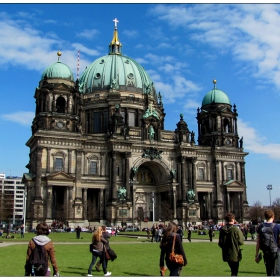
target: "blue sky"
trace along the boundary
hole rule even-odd
[[[197,136],[196,112],[207,92],[213,88],[212,80],[217,79],[217,88],[223,91],[229,96],[231,103],[237,105],[239,136],[244,138],[244,151],[250,152],[246,159],[246,170],[247,192],[249,204],[259,201],[264,205],[270,205],[269,191],[265,188],[268,184],[272,184],[271,201],[280,196],[280,127],[279,123],[280,85],[280,4],[151,4],[16,4],[0,4],[0,50],[1,100],[0,119],[1,143],[0,173],[19,176],[28,171],[25,167],[29,159],[29,150],[25,144],[31,136],[31,125],[35,110],[34,94],[44,69],[57,60],[57,50],[62,52],[61,61],[70,66],[76,77],[78,50],[80,51],[80,73],[98,57],[108,54],[108,45],[112,39],[114,27],[113,19],[118,18],[119,38],[123,45],[123,54],[133,58],[143,66],[154,81],[157,92],[161,93],[166,114],[165,129],[175,130],[180,113],[184,113],[184,119]]]

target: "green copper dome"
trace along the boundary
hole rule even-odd
[[[142,66],[132,59],[126,56],[119,54],[109,54],[109,55],[101,57],[94,61],[85,71],[81,76],[79,81],[80,87],[80,92],[85,93],[92,92],[99,89],[103,89],[107,88],[111,86],[113,80],[116,80],[117,86],[124,86],[123,91],[126,87],[140,89],[144,94],[148,85],[152,84],[152,80]]]
[[[229,104],[230,106],[230,101],[228,96],[227,95],[227,94],[220,90],[216,88],[216,80],[213,81],[214,85],[214,88],[205,95],[202,102],[202,106],[211,104],[212,103],[220,103]]]
[[[119,91],[126,91],[142,93],[154,93],[155,91],[153,83],[148,74],[143,67],[134,60],[126,56],[122,55],[122,45],[118,38],[117,26],[115,21],[115,26],[113,38],[109,45],[109,54],[101,57],[96,60],[88,67],[86,69],[79,79],[80,92],[85,94],[94,92],[95,91],[113,89]]]
[[[72,72],[70,68],[65,64],[59,61],[59,57],[61,56],[61,51],[57,52],[58,57],[58,61],[52,64],[45,69],[42,75],[41,79],[42,79],[46,76],[48,78],[57,78],[68,79],[72,81],[74,81],[74,77]]]

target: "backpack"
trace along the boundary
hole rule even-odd
[[[278,249],[276,242],[275,244],[273,229],[275,225],[275,223],[272,223],[271,225],[267,227],[262,224],[260,227],[259,233],[260,241],[260,248],[263,252],[264,253],[268,254],[271,253],[277,253],[277,249]]]
[[[45,276],[46,272],[47,274],[48,264],[48,260],[44,246],[39,245],[34,241],[36,240],[32,239],[35,244],[35,247],[31,253],[28,261],[29,271],[31,272],[32,276]]]

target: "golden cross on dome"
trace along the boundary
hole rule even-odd
[[[113,21],[115,22],[115,29],[117,29],[117,23],[119,22],[116,17]]]

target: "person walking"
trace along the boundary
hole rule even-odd
[[[107,242],[104,238],[102,234],[103,232],[102,227],[98,227],[96,231],[93,233],[92,238],[93,247],[92,254],[92,260],[89,266],[88,271],[88,276],[92,276],[92,269],[98,257],[101,259],[102,266],[104,274],[104,276],[110,276],[111,274],[111,272],[107,271],[106,258],[104,252],[104,246]]]
[[[50,276],[50,264],[52,264],[53,270],[53,276],[60,276],[59,273],[57,264],[56,259],[54,245],[50,238],[48,237],[49,233],[49,228],[47,224],[45,223],[39,223],[36,228],[36,233],[37,235],[30,240],[28,245],[26,259],[25,272],[25,276],[30,276],[30,275],[34,276],[36,275],[32,275],[32,268],[29,263],[29,258],[31,255],[37,244],[44,247],[48,262],[48,267],[47,272],[44,276]]]
[[[188,235],[187,239],[188,239],[190,243],[191,241],[191,235],[192,231],[191,233],[191,227],[189,227],[188,230]]]
[[[103,238],[108,242],[105,244],[106,250],[109,249],[109,244],[110,234],[106,231],[106,227],[104,224],[102,227],[102,234]],[[100,258],[95,267],[95,268],[99,273],[100,271],[101,260]],[[108,259],[105,258],[106,266],[108,269]]]
[[[280,235],[280,224],[273,223],[275,216],[274,212],[271,210],[266,210],[264,214],[266,221],[265,223],[260,224],[257,230],[257,238],[256,249],[255,262],[257,258],[260,248],[263,252],[264,262],[265,263],[267,276],[280,276],[280,239],[279,241]],[[271,236],[272,240],[270,242],[268,239],[268,244],[271,244],[270,249],[262,244],[264,240],[262,236],[264,232],[268,232],[268,230],[271,230]]]
[[[209,236],[210,242],[212,242],[213,236],[213,228],[211,227],[210,226],[208,234]]]
[[[179,276],[182,269],[182,266],[186,266],[187,262],[187,260],[182,244],[179,234],[177,234],[178,226],[174,223],[169,223],[169,224],[165,231],[161,242],[160,245],[161,252],[160,253],[160,268],[161,276],[165,276],[164,275],[166,269],[164,265],[164,260],[166,264],[166,265],[170,272],[170,276]],[[180,254],[182,255],[184,260],[184,264],[182,265],[175,263],[170,261],[169,256],[172,250],[173,241],[174,239],[174,234],[175,236],[175,252],[176,254]]]
[[[152,231],[152,235],[151,242],[153,242],[155,238],[156,232],[156,227],[154,224],[151,230]]]
[[[242,233],[240,229],[235,226],[234,225],[235,219],[235,215],[232,213],[227,213],[225,217],[226,224],[225,226],[221,228],[220,232],[218,245],[222,250],[222,257],[224,262],[228,262],[228,264],[231,270],[231,276],[236,276],[238,275],[239,263],[242,259],[240,245],[244,245],[244,238]]]
[[[80,239],[80,237],[81,229],[79,225],[75,230],[76,232],[76,238],[79,239]]]
[[[183,240],[183,231],[180,225],[178,226],[177,235],[178,233],[181,239],[181,243]]]
[[[24,224],[22,224],[20,228],[21,236],[21,238],[24,238]]]

